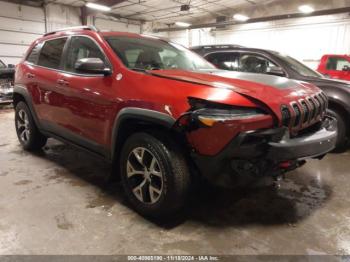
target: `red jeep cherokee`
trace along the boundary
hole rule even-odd
[[[275,76],[232,72],[219,70],[194,53],[179,45],[158,38],[127,33],[101,32],[92,27],[83,27],[49,33],[33,43],[24,59],[17,67],[15,79],[14,97],[16,130],[20,142],[25,150],[35,150],[44,146],[49,136],[75,145],[104,157],[117,164],[125,192],[133,207],[143,215],[158,216],[171,213],[183,206],[194,174],[200,174],[215,184],[227,186],[242,179],[255,180],[265,175],[276,177],[303,164],[305,158],[320,158],[334,148],[336,137],[335,120],[326,116],[327,98],[320,89],[310,84]]]

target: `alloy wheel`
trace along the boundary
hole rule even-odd
[[[143,147],[137,147],[131,151],[128,157],[126,169],[127,173],[127,177],[128,183],[133,193],[137,199],[143,203],[148,204],[152,204],[156,203],[159,199],[162,193],[163,189],[163,174],[160,168],[159,162],[154,155],[147,149]]]
[[[23,110],[22,109],[18,111],[17,128],[19,136],[22,142],[26,144],[27,143],[29,142],[30,136],[31,130],[30,132],[29,119],[27,113]]]

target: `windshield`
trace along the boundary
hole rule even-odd
[[[304,76],[311,77],[323,77],[322,75],[308,67],[302,63],[295,59],[289,56],[286,56],[281,54],[277,54],[278,57],[283,60],[295,71],[300,74]]]
[[[6,68],[6,66],[0,59],[0,68]]]
[[[177,44],[154,38],[140,38],[120,36],[110,36],[105,38],[116,54],[128,68],[132,69],[147,70],[159,70],[164,69],[168,70],[177,69],[193,71],[204,70],[211,70],[216,68],[214,66],[196,54],[182,46]]]

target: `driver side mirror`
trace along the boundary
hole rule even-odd
[[[8,64],[8,68],[15,68],[15,65],[13,64]]]
[[[111,73],[111,69],[107,67],[106,66],[104,62],[99,58],[84,58],[80,59],[76,62],[74,67],[76,71],[81,73],[96,74],[110,75]]]
[[[273,66],[271,68],[270,66],[267,70],[267,74],[279,76],[285,76],[285,73],[281,67]]]

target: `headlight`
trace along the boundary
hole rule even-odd
[[[236,109],[200,109],[193,112],[193,117],[197,119],[201,123],[207,126],[213,126],[216,122],[220,122],[236,120],[248,119],[255,118],[261,116],[266,115],[263,111],[255,108],[238,108]]]

